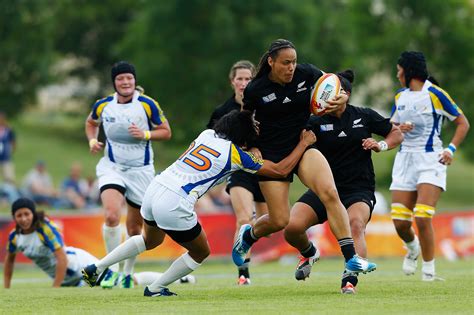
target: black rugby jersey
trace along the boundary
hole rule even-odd
[[[350,191],[364,189],[375,190],[375,177],[373,165],[371,158],[371,150],[364,150],[362,147],[362,139],[369,138],[374,134],[384,137],[391,131],[392,125],[388,118],[384,118],[372,109],[356,107],[348,104],[340,119],[328,114],[320,117],[312,116],[309,120],[309,124],[317,137],[317,141],[314,145],[326,158],[330,165],[338,190]]]
[[[289,154],[298,143],[301,130],[306,126],[310,113],[310,96],[311,90],[318,78],[322,75],[322,71],[309,64],[298,64],[295,70],[293,78],[291,82],[283,86],[277,83],[270,81],[267,75],[252,80],[246,88],[244,92],[244,109],[255,111],[255,119],[260,122],[260,134],[255,146],[259,148],[264,158],[278,162]]]
[[[206,127],[211,130],[214,126],[214,125],[220,118],[233,110],[237,110],[240,111],[241,109],[241,105],[235,101],[235,93],[233,96],[226,101],[221,105],[216,108],[212,114],[210,119]]]

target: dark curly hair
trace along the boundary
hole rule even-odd
[[[254,125],[253,113],[249,111],[245,110],[243,111],[233,110],[219,119],[215,124],[213,128],[218,135],[223,138],[232,142],[238,146],[242,147],[247,145],[255,140],[257,136],[257,132]]]

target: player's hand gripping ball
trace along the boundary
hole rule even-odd
[[[339,79],[337,75],[332,73],[326,73],[318,79],[311,93],[310,108],[311,112],[315,115],[320,116],[324,115],[326,111],[326,108],[328,105],[327,101],[333,98],[340,93],[341,88],[341,84]]]

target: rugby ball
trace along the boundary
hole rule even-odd
[[[332,73],[326,73],[318,79],[311,93],[310,110],[314,115],[321,116],[325,114],[326,108],[328,105],[327,101],[331,99],[340,93],[341,85],[340,81],[337,75]]]

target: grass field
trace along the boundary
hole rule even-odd
[[[474,282],[474,259],[449,262],[442,259],[437,260],[437,272],[447,281],[427,283],[421,281],[420,272],[410,278],[401,273],[401,259],[378,259],[378,271],[360,277],[357,294],[353,296],[339,294],[340,271],[342,262],[338,259],[324,259],[316,264],[310,278],[304,282],[297,282],[293,277],[294,264],[269,263],[251,266],[252,286],[238,287],[235,283],[236,277],[235,267],[229,263],[211,261],[206,263],[194,273],[197,279],[197,284],[171,285],[170,289],[179,295],[175,297],[159,298],[143,298],[143,288],[104,290],[100,288],[68,288],[54,289],[50,288],[52,283],[41,271],[31,266],[17,266],[11,290],[3,290],[0,294],[1,305],[0,313],[7,314],[47,313],[63,314],[76,313],[117,314],[224,314],[368,314],[472,314],[474,310],[474,297],[472,293]],[[147,270],[164,271],[168,264],[158,263],[140,263],[135,270],[143,271]]]

